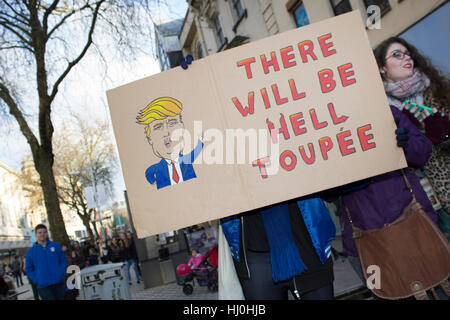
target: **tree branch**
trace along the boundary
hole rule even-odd
[[[39,143],[35,136],[31,130],[22,113],[19,109],[17,104],[11,95],[8,89],[4,84],[5,83],[0,82],[0,97],[6,104],[9,108],[10,114],[14,116],[18,123],[21,131],[26,138],[34,154],[37,154],[39,146]]]
[[[27,20],[27,17],[25,15],[21,14],[12,7],[7,1],[2,1],[6,4],[5,5],[9,7],[12,12],[18,16],[24,18],[22,19]],[[15,2],[20,6],[20,2],[18,1]]]
[[[73,10],[68,14],[66,15],[52,28],[48,34],[48,38],[50,38],[53,33],[62,25],[64,24],[67,19],[73,15],[73,14],[77,11]],[[80,10],[82,10],[86,7],[85,5],[85,7]]]
[[[4,26],[3,27],[11,32],[23,42],[31,46],[31,41],[27,40],[20,32],[13,28],[17,28],[21,31],[25,33],[25,36],[31,37],[27,30],[23,29],[3,18],[0,18],[0,26]]]
[[[92,43],[92,38],[96,23],[98,15],[99,10],[101,6],[106,0],[101,0],[97,2],[97,3],[94,11],[90,28],[87,41],[79,56],[70,62],[65,70],[57,80],[54,85],[52,92],[50,96],[50,102],[53,101],[58,91],[58,87],[71,70],[84,56]]]
[[[32,54],[33,52],[33,50],[31,48],[24,45],[20,46],[22,45],[9,45],[11,46],[0,47],[0,50],[18,49],[24,49],[31,52]]]
[[[50,15],[56,8],[59,2],[59,0],[55,0],[48,8],[46,8],[43,18],[43,28],[45,32],[47,32],[48,24],[48,18]]]

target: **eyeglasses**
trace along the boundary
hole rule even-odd
[[[403,60],[405,56],[406,55],[412,58],[412,54],[408,51],[404,52],[397,50],[396,49],[393,53],[386,57],[386,60],[392,57],[393,57],[399,60]]]

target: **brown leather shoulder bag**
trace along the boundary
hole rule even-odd
[[[364,275],[366,279],[372,276],[365,271],[371,266],[377,266],[379,271],[380,279],[378,288],[370,288],[374,294],[381,298],[388,299],[401,299],[413,296],[417,299],[427,299],[426,290],[431,289],[435,298],[438,298],[433,288],[440,284],[445,293],[450,296],[448,278],[450,274],[450,249],[449,242],[435,224],[427,215],[415,197],[408,180],[402,169],[402,175],[408,188],[412,195],[412,199],[410,203],[403,211],[402,215],[391,224],[380,229],[372,230],[362,230],[354,226],[349,210],[345,207],[353,232],[353,237],[357,247]]]

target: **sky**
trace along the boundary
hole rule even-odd
[[[56,133],[61,129],[61,123],[69,118],[71,113],[79,114],[87,121],[91,119],[105,119],[111,123],[106,97],[106,91],[139,79],[153,75],[160,72],[159,62],[154,59],[151,55],[143,53],[137,53],[135,60],[125,62],[108,55],[108,52],[102,52],[107,63],[107,72],[103,71],[99,65],[97,53],[95,49],[91,47],[84,59],[73,69],[62,85],[52,108],[52,118]],[[21,161],[25,156],[30,154],[30,149],[15,120],[11,116],[2,122],[0,145],[0,161],[19,172],[21,165]],[[187,9],[187,0],[156,0],[159,4],[150,9],[153,22],[157,22],[181,18],[185,16]],[[121,171],[115,179],[115,197],[123,197],[124,184]],[[152,39],[149,39],[149,46],[153,46]],[[149,47],[149,52],[154,52],[153,48]]]

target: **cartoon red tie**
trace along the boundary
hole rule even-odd
[[[174,162],[172,160],[173,176],[173,181],[174,179],[175,183],[178,183],[179,181],[179,177],[176,169],[175,166]]]

